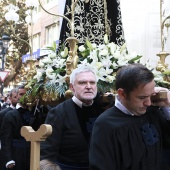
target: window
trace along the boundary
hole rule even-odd
[[[40,46],[40,33],[33,35],[33,52],[37,51],[38,48],[39,50]]]
[[[59,26],[57,24],[53,24],[55,25],[52,25],[48,27],[46,27],[46,44],[51,44],[55,41],[59,39]]]

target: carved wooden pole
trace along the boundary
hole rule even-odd
[[[52,127],[51,125],[43,124],[42,124],[38,130],[39,131],[34,131],[31,126],[23,126],[21,129],[21,135],[27,140],[25,141],[30,141],[31,143],[31,147],[30,164],[30,170],[40,170],[40,141],[45,141],[48,136],[52,134]]]
[[[69,53],[66,63],[66,71],[67,75],[69,75],[69,77],[72,72],[77,66],[78,61],[77,50],[76,45],[78,42],[78,40],[74,37],[70,37],[68,38],[67,39],[68,44],[69,42],[69,46],[70,48]]]

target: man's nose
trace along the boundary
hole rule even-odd
[[[87,81],[86,88],[91,88],[91,84],[88,82]]]
[[[145,99],[144,104],[146,106],[150,106],[151,104],[151,98],[149,97]]]

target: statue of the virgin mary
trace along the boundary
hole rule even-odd
[[[103,38],[106,33],[109,37],[110,42],[113,42],[121,46],[124,42],[124,37],[122,25],[121,15],[120,4],[119,0],[78,0],[76,6],[74,16],[74,34],[77,39],[78,39],[80,45],[84,43],[86,39],[93,43],[99,44],[103,43]],[[64,42],[69,36],[70,38],[70,32],[68,24],[66,20],[63,20],[60,37],[60,43]],[[64,16],[65,15],[70,18],[69,14],[72,1],[70,0],[66,0]]]

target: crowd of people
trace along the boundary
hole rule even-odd
[[[170,92],[167,88],[155,87],[154,76],[152,72],[144,66],[140,64],[130,64],[119,69],[116,76],[116,86],[117,94],[115,98],[115,102],[106,109],[104,109],[97,91],[97,77],[91,67],[82,65],[78,68],[74,69],[70,76],[70,88],[73,93],[73,97],[68,99],[54,107],[50,108],[44,123],[52,126],[52,133],[45,141],[41,142],[40,165],[40,170],[132,170],[169,170],[170,165]],[[2,115],[0,135],[1,145],[1,156],[0,154],[1,165],[0,169],[29,170],[30,166],[30,143],[25,140],[20,134],[21,127],[26,125],[33,126],[30,122],[33,112],[28,110],[27,106],[20,103],[20,97],[24,95],[26,90],[18,87],[10,92],[9,97],[11,104],[9,107],[0,111],[0,117]],[[152,101],[152,97],[161,90],[167,91],[167,98],[162,100]]]
[[[168,170],[170,167],[170,161],[167,152],[170,148],[168,137],[170,137],[169,131],[170,121],[170,93],[168,89],[155,87],[154,76],[152,72],[144,66],[140,64],[131,64],[121,68],[118,72],[116,78],[116,86],[117,94],[114,105],[110,108],[104,111],[102,109],[100,104],[96,103],[97,91],[97,78],[92,68],[85,67],[81,66],[75,69],[70,76],[70,89],[73,91],[74,95],[71,99],[65,101],[49,111],[47,118],[45,123],[52,125],[53,129],[52,135],[48,137],[46,141],[41,143],[41,160],[40,164],[41,170],[50,170],[54,169],[59,170],[122,170],[147,170],[151,169],[158,170]],[[153,102],[152,103],[151,99],[160,90],[167,90],[167,99]]]
[[[0,111],[10,106],[11,102],[10,97],[10,93],[2,96],[1,94],[0,99]]]
[[[9,98],[10,103],[9,107],[7,107],[3,109],[1,109],[0,114],[0,139],[1,143],[0,158],[0,170],[10,169],[15,170],[30,170],[30,142],[27,142],[21,135],[20,131],[23,125],[24,126],[32,126],[34,130],[38,129],[42,122],[37,121],[37,114],[35,109],[30,110],[27,105],[20,100],[25,94],[26,92],[24,85],[21,85],[16,88],[12,89],[9,94]]]

